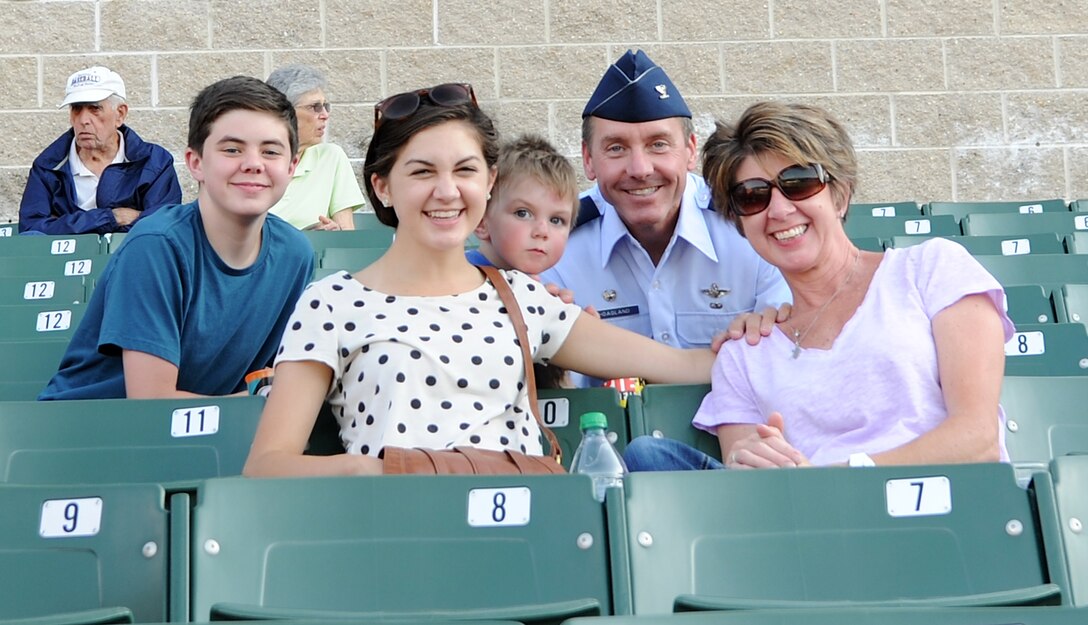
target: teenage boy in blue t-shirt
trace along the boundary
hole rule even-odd
[[[180,397],[244,394],[244,375],[271,365],[285,324],[313,269],[313,249],[299,231],[266,211],[279,200],[290,181],[297,159],[297,121],[293,105],[278,91],[255,78],[237,76],[209,85],[196,96],[191,107],[185,163],[200,186],[196,202],[165,207],[137,223],[108,264],[94,291],[86,313],[56,373],[38,399],[133,398]]]

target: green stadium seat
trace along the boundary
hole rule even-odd
[[[50,255],[74,257],[85,257],[89,255],[97,255],[104,252],[99,235],[95,234],[80,234],[78,235],[19,236],[0,238],[0,256],[46,256]]]
[[[45,339],[70,339],[83,317],[86,308],[85,304],[68,304],[62,305],[58,303],[53,305],[43,304],[0,305],[0,342]]]
[[[885,249],[884,241],[878,237],[858,237],[851,240],[855,246],[864,251],[883,252]]]
[[[39,381],[0,381],[0,401],[34,401],[44,388],[49,379]]]
[[[1088,199],[1078,199],[1070,202],[1069,209],[1075,212],[1088,212]]]
[[[317,253],[329,248],[374,248],[387,249],[391,243],[395,232],[392,228],[383,227],[379,229],[375,228],[349,231],[320,231],[312,230],[303,232]]]
[[[375,213],[371,211],[355,211],[353,214],[354,225],[357,230],[389,228],[379,221]]]
[[[169,485],[172,490],[187,488],[204,478],[240,475],[264,404],[264,397],[216,397],[212,398],[136,400],[119,399],[36,402],[0,402],[0,482],[27,484],[55,484],[74,483],[91,484],[153,482]]]
[[[1088,214],[1068,212],[1046,212],[1034,214],[1002,214],[980,213],[967,215],[962,221],[963,235],[1023,235],[1039,233],[1055,233],[1062,236],[1081,230],[1088,230]]]
[[[1077,231],[1064,236],[1063,243],[1068,254],[1088,254],[1088,231]]]
[[[627,413],[621,402],[619,393],[614,388],[591,388],[565,389],[539,389],[538,394],[538,405],[541,418],[552,430],[559,441],[562,453],[562,465],[569,469],[574,452],[581,440],[580,417],[584,413],[597,411],[605,414],[608,421],[608,438],[622,455],[630,438],[627,425]]]
[[[607,502],[615,561],[626,558],[630,576],[618,577],[617,613],[626,613],[621,602],[629,597],[633,615],[662,614],[677,611],[794,607],[801,608],[891,605],[974,606],[1062,604],[1065,580],[1065,561],[1041,547],[1041,536],[1056,534],[1056,519],[1037,514],[1031,493],[1017,486],[1012,466],[1000,463],[893,467],[631,473],[626,479],[624,506]]]
[[[4,354],[0,361],[0,382],[37,382],[43,386],[59,368],[59,364],[68,346],[67,339],[44,339],[17,341],[0,341],[0,354]]]
[[[868,203],[851,203],[848,207],[848,218],[855,216],[886,217],[892,217],[909,215],[916,216],[922,214],[921,208],[916,202],[910,201],[900,201],[902,202]]]
[[[326,248],[321,253],[319,261],[319,268],[327,270],[345,270],[353,273],[373,263],[385,253],[386,248],[375,247],[365,248],[347,248],[340,247],[336,248]]]
[[[1088,325],[1088,285],[1082,284],[1067,284],[1054,291],[1053,298],[1057,311],[1060,315],[1062,321],[1080,323]]]
[[[102,252],[110,255],[118,250],[123,242],[127,234],[123,232],[119,232],[117,233],[109,233],[102,236],[102,243],[103,247]]]
[[[1088,336],[1082,323],[1045,323],[1043,324],[1022,324],[1017,326],[1015,335],[1005,344],[1005,375],[1010,376],[1088,376]]]
[[[278,479],[214,478],[203,483],[193,514],[191,568],[192,617],[193,621],[284,618],[318,619],[331,616],[356,620],[407,618],[509,619],[529,623],[558,623],[567,617],[611,614],[608,543],[602,505],[593,499],[589,477],[581,475],[521,476],[408,476]]]
[[[1088,520],[1088,455],[1081,454],[1055,458],[1050,465],[1062,534],[1065,558],[1069,568],[1071,598],[1074,606],[1088,606],[1088,534],[1085,530],[1085,524]]]
[[[1003,255],[1012,256],[1030,254],[1065,254],[1064,244],[1055,233],[1042,233],[1037,234],[1012,236],[1006,235],[947,236],[943,238],[957,242],[973,255]],[[934,237],[907,236],[896,236],[891,241],[891,247],[898,248],[917,244]]]
[[[72,613],[53,614],[46,616],[32,617],[25,619],[5,619],[1,621],[4,625],[123,625],[133,623],[133,614],[126,608],[104,608],[96,610],[89,610]]]
[[[330,275],[337,274],[343,271],[347,271],[352,273],[362,268],[350,269],[344,269],[337,267],[321,268],[318,263],[315,267],[310,281],[317,281]]]
[[[108,259],[107,255],[93,254],[95,255],[57,256],[28,256],[6,257],[0,256],[0,277],[21,277],[40,280],[47,279],[53,279],[64,276],[82,276],[86,279],[92,279],[100,275],[105,266]]]
[[[1046,470],[1050,460],[1069,454],[1088,453],[1088,380],[1077,376],[1005,376],[1001,391],[1001,403],[1007,415],[1006,430],[1006,445],[1012,462],[1025,474]],[[1088,601],[1088,594],[1083,598]]]
[[[153,484],[133,485],[112,484],[91,486],[36,486],[0,485],[0,570],[5,572],[0,588],[0,619],[54,617],[39,622],[120,622],[105,615],[125,616],[138,622],[165,622],[167,615],[168,521],[163,488]]]
[[[958,222],[951,216],[946,215],[930,216],[900,215],[893,217],[875,217],[864,215],[851,215],[845,220],[844,227],[847,235],[852,239],[867,237],[876,237],[887,240],[897,236],[942,236],[962,234]]]
[[[1066,284],[1088,284],[1088,255],[1056,254],[1031,254],[1018,256],[1004,256],[982,255],[973,257],[1004,286],[1031,284],[1041,285],[1048,294]]]
[[[48,303],[58,305],[65,305],[86,302],[88,298],[86,282],[85,278],[81,276],[61,276],[44,279],[35,279],[23,277],[0,277],[0,305],[31,304],[37,303],[41,304]]]
[[[724,612],[693,612],[664,615],[614,616],[601,618],[577,618],[568,620],[564,625],[918,625],[922,624],[947,625],[1079,625],[1088,621],[1088,609],[1069,607],[1031,607],[940,608],[924,607],[861,607],[794,609],[761,609]]]
[[[1008,309],[1007,314],[1015,325],[1028,324],[1050,323],[1060,320],[1056,317],[1054,307],[1051,299],[1040,285],[1013,285],[1004,287]]]
[[[1063,199],[1051,199],[1047,200],[997,201],[965,202],[931,202],[923,205],[923,213],[931,215],[952,215],[959,221],[968,215],[977,214],[1035,214],[1047,212],[1069,212],[1069,208]]]
[[[720,460],[721,452],[718,440],[715,436],[693,427],[691,421],[706,395],[710,390],[710,384],[648,384],[642,391],[641,396],[628,399],[628,415],[632,438],[645,435],[676,440],[694,447]]]

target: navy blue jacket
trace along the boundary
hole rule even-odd
[[[130,226],[119,226],[112,213],[112,208],[125,207],[142,211],[142,218],[164,205],[180,204],[181,191],[170,152],[158,145],[145,142],[126,125],[119,128],[124,137],[127,162],[107,165],[100,178],[97,190],[97,209],[83,211],[77,204],[73,178],[68,161],[70,147],[75,135],[71,128],[44,150],[35,160],[31,168],[20,206],[19,232],[34,231],[47,234],[105,233],[127,231]]]

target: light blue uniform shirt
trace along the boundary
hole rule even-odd
[[[702,177],[689,172],[675,232],[657,267],[624,225],[614,208],[604,200],[596,186],[582,194],[593,199],[602,215],[575,228],[559,263],[541,275],[543,283],[553,282],[573,291],[576,303],[583,307],[593,305],[606,321],[676,347],[707,347],[714,335],[726,329],[736,315],[791,301],[791,294],[779,271],[760,257],[730,221],[716,213],[710,205],[710,191]]]

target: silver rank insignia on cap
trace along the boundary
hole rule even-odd
[[[725,289],[720,288],[716,283],[711,283],[709,288],[700,290],[702,293],[714,299],[717,299],[730,293],[731,290],[727,288]]]
[[[607,289],[602,294],[602,298],[607,302],[612,302],[616,300],[617,296],[617,292],[613,289]]]
[[[663,84],[658,84],[654,88],[658,94],[659,99],[668,99],[670,96],[667,91],[667,85]]]

